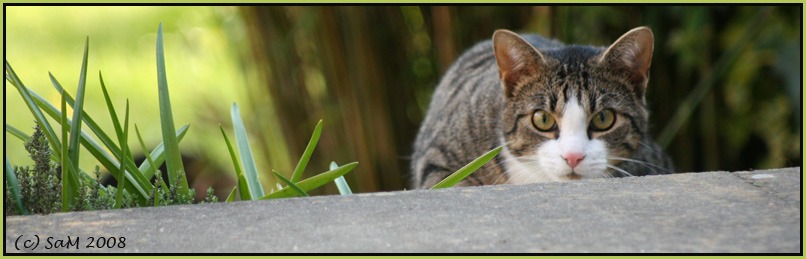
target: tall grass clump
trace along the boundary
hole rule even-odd
[[[89,38],[86,39],[77,91],[74,98],[66,92],[59,81],[50,73],[50,80],[61,96],[60,110],[25,85],[15,72],[9,62],[5,62],[5,79],[17,90],[35,119],[36,127],[35,135],[29,136],[10,125],[5,125],[6,131],[26,142],[26,147],[36,163],[33,169],[15,167],[6,159],[6,176],[6,183],[10,186],[8,196],[13,198],[14,211],[20,214],[53,212],[52,208],[44,208],[41,201],[34,202],[30,200],[35,196],[46,200],[51,204],[58,204],[60,211],[92,209],[121,208],[136,206],[153,206],[191,203],[196,192],[188,188],[187,178],[181,163],[181,157],[178,144],[187,132],[189,125],[175,129],[172,117],[164,61],[162,27],[160,23],[157,40],[157,85],[160,96],[160,115],[164,141],[150,152],[144,148],[149,159],[139,164],[135,164],[129,144],[129,108],[128,99],[122,121],[118,116],[100,72],[99,79],[114,130],[110,131],[101,129],[91,115],[84,110],[87,75],[87,63],[89,51]],[[97,177],[93,177],[77,166],[82,145],[117,181],[117,187],[106,187],[98,184]],[[168,163],[168,185],[161,177],[158,169],[164,163]],[[48,117],[60,126],[58,134]],[[67,104],[73,108],[73,114],[67,114]],[[142,145],[142,140],[138,130],[137,135]],[[52,199],[58,195],[58,202]],[[94,134],[94,138],[85,129]]]
[[[136,137],[140,146],[145,152],[146,160],[139,164],[135,164],[129,144],[129,124],[130,112],[128,99],[121,119],[108,93],[102,72],[97,75],[114,130],[102,130],[92,116],[84,110],[90,37],[86,38],[77,91],[73,98],[53,75],[49,73],[51,83],[61,97],[60,110],[25,85],[9,63],[5,61],[5,78],[19,93],[28,109],[35,118],[35,130],[32,136],[10,125],[5,125],[6,132],[24,141],[26,148],[35,162],[35,167],[16,167],[5,157],[6,192],[5,211],[9,214],[45,214],[60,211],[90,210],[147,206],[160,206],[192,203],[196,193],[194,189],[190,189],[178,144],[188,131],[190,125],[184,125],[176,129],[173,118],[165,65],[162,23],[159,24],[156,41],[157,89],[159,95],[160,121],[163,142],[150,151],[146,148],[138,126],[134,125]],[[321,134],[321,121],[317,126],[311,139],[289,179],[279,172],[274,171],[275,176],[286,183],[287,187],[280,186],[266,194],[261,183],[258,179],[259,175],[237,104],[233,104],[232,116],[240,160],[237,157],[222,126],[221,131],[233,160],[238,183],[226,201],[232,201],[237,190],[242,200],[249,200],[291,197],[297,195],[308,196],[305,192],[324,184],[351,171],[358,163],[354,162],[303,180],[302,174]],[[117,186],[104,186],[100,184],[100,166],[95,166],[94,177],[77,166],[82,145],[117,181]],[[204,202],[218,202],[210,187]],[[168,179],[163,179],[160,165],[166,163]],[[68,104],[73,109],[72,115],[67,113]]]
[[[306,192],[321,186],[336,179],[353,170],[358,162],[349,163],[340,167],[332,168],[328,171],[313,176],[304,180],[300,180],[322,132],[322,121],[320,120],[316,126],[307,146],[300,158],[295,169],[291,174],[290,178],[272,169],[273,174],[282,182],[286,184],[285,188],[278,183],[277,190],[272,189],[267,195],[258,179],[259,173],[255,165],[244,124],[237,104],[232,105],[231,115],[239,152],[236,154],[229,139],[223,127],[219,126],[233,163],[238,181],[237,185],[226,200],[233,201],[236,194],[240,196],[240,200],[259,200],[300,196],[309,196]]]

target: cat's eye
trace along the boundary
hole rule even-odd
[[[591,129],[598,131],[605,131],[609,129],[614,125],[616,120],[615,113],[610,109],[605,109],[594,115],[594,116],[590,124]]]
[[[556,122],[553,116],[547,112],[542,110],[537,110],[533,115],[532,122],[536,129],[544,132],[549,131],[555,130],[557,127]]]

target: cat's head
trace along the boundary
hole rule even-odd
[[[638,27],[626,33],[608,47],[570,46],[539,50],[519,35],[505,30],[496,31],[493,36],[493,45],[505,102],[502,120],[504,127],[506,146],[505,150],[507,173],[511,183],[521,183],[604,177],[622,173],[617,166],[625,158],[629,159],[641,146],[642,136],[646,135],[648,115],[644,96],[647,86],[654,39],[651,30],[646,27]]]

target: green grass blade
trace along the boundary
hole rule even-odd
[[[130,152],[128,146],[127,142],[128,134],[129,112],[129,103],[127,98],[125,116],[125,120],[124,124],[123,133],[120,139],[120,144],[123,151],[123,157],[126,158]],[[125,186],[126,176],[125,178],[126,172],[124,169],[125,163],[121,163],[119,168],[118,175],[118,186]],[[125,188],[118,188],[117,190],[115,208],[117,209],[121,208],[122,204],[123,192]]]
[[[50,145],[57,155],[57,157],[61,157],[63,155],[61,152],[61,144],[56,136],[55,132],[51,127],[46,118],[31,96],[27,87],[23,84],[14,71],[10,64],[6,60],[5,64],[5,68],[8,74],[7,74],[6,78],[12,78],[11,83],[20,93],[26,105],[42,129]]]
[[[135,128],[137,137],[147,161],[149,165],[153,165],[156,164],[153,159],[152,156],[145,145],[145,144],[141,136],[139,129],[135,123]],[[144,169],[147,170],[149,174],[153,176],[157,173],[155,168],[150,166]],[[161,185],[162,189],[168,192],[169,190],[164,181],[162,181],[160,187]],[[147,178],[150,179],[150,177]],[[161,177],[160,180],[162,180]],[[156,203],[156,198],[155,201]]]
[[[138,141],[146,157],[146,162],[147,160],[149,164],[155,164],[155,163],[142,138],[140,133],[139,128],[135,122],[134,126],[135,128],[135,132],[138,139]],[[151,175],[155,174],[155,168],[151,167],[148,167],[147,169]]]
[[[78,186],[79,180],[78,174],[80,171],[78,167],[80,150],[80,140],[84,100],[86,85],[86,75],[88,59],[88,37],[86,37],[84,51],[77,90],[70,131],[69,141],[66,149],[68,153],[62,159],[65,164],[70,165],[68,170],[63,170],[63,187],[67,187],[68,196],[62,199],[67,200],[70,206],[82,201],[77,200],[80,191]],[[65,98],[62,94],[62,117],[60,121],[65,122],[61,127],[65,128],[66,122],[66,112]],[[63,202],[63,211],[70,210]],[[63,146],[62,150],[66,150]],[[65,136],[63,129],[63,136]]]
[[[10,194],[16,210],[19,215],[27,215],[29,214],[22,204],[21,199],[20,193],[19,184],[12,166],[7,156],[3,156],[5,157],[5,171],[6,185],[10,190]]]
[[[150,156],[154,159],[154,163],[151,163],[147,160],[142,162],[139,168],[141,172],[144,172],[145,177],[149,179],[155,175],[149,174],[151,167],[155,168],[159,168],[165,160],[164,143],[160,143],[154,148],[150,154]],[[189,128],[189,124],[184,124],[176,133],[178,142],[182,140],[188,131]]]
[[[251,192],[248,191],[248,184],[246,178],[244,174],[239,174],[241,175],[237,175],[238,181],[238,188],[240,196],[240,199],[243,201],[253,200],[253,197],[251,196]]]
[[[457,183],[464,179],[476,170],[493,158],[502,150],[503,146],[501,146],[482,155],[469,163],[435,185],[430,189],[446,188],[454,186]]]
[[[305,168],[311,156],[313,151],[317,144],[321,134],[322,130],[322,119],[317,124],[313,133],[305,150],[292,174],[291,181],[298,182],[301,178]]]
[[[231,191],[229,195],[227,196],[226,201],[227,202],[233,202],[234,200],[237,187],[236,185]]]
[[[351,190],[344,177],[342,176],[340,176],[333,180],[336,184],[340,194],[343,195],[348,195],[353,194]]]
[[[305,197],[311,197],[308,194],[290,180],[286,178],[280,174],[275,170],[271,170],[280,180],[288,185],[291,189],[292,190],[296,192],[296,194]]]
[[[73,200],[73,194],[70,174],[73,169],[73,165],[70,162],[68,156],[61,156],[60,164],[61,166],[61,180],[62,194],[61,201],[62,211],[65,212],[69,211]],[[68,144],[68,127],[62,126],[61,129],[62,148],[61,153],[65,154],[69,152],[67,150]],[[61,117],[60,124],[62,125],[66,125],[67,118],[65,94],[61,94]]]
[[[246,178],[239,164],[240,164],[238,159],[232,147],[231,143],[222,126],[219,123],[219,127],[222,134],[227,145],[233,164],[235,168],[236,175],[238,179],[238,186],[240,186],[239,191],[241,196],[241,200],[251,200],[252,195]]]
[[[69,212],[72,206],[77,202],[82,202],[79,200],[73,200],[78,198],[77,194],[74,194],[74,191],[78,191],[77,188],[72,187],[78,183],[72,179],[70,175],[87,174],[80,170],[76,165],[70,161],[69,157],[63,155],[62,160],[61,174],[62,196],[62,212]]]
[[[102,75],[102,74],[99,70],[99,78],[103,94],[114,126],[117,137],[118,137],[119,140],[122,136],[121,137],[122,132],[118,117],[116,116],[116,112],[114,107],[112,103],[105,85]]]
[[[309,191],[334,180],[334,179],[347,173],[357,166],[358,162],[353,162],[334,169],[317,175],[301,181],[295,184],[304,191]],[[279,190],[259,198],[260,200],[291,197],[296,196],[297,193],[289,187],[286,187]]]
[[[231,115],[235,132],[236,141],[244,171],[249,188],[247,189],[251,192],[251,197],[261,197],[265,194],[262,186],[258,180],[258,174],[255,162],[245,128],[239,109],[236,103],[233,103],[231,111]]]
[[[163,28],[161,21],[157,33],[156,48],[158,85],[160,116],[162,128],[163,142],[165,145],[166,161],[169,180],[171,186],[176,186],[176,180],[179,175],[184,175],[184,168],[180,151],[175,133],[175,129],[170,100],[165,65],[163,41]],[[186,178],[181,180],[178,187],[178,192],[183,195],[189,196],[188,182]]]
[[[9,124],[5,124],[5,131],[9,133],[23,141],[28,141],[30,138],[30,136],[18,129]]]
[[[86,111],[82,111],[82,120],[86,125],[99,139],[107,148],[116,159],[120,160],[120,156],[121,152],[118,146],[116,145],[114,140],[107,135]],[[50,73],[49,74],[52,84],[60,94],[65,95],[66,97],[67,104],[74,108],[75,108],[75,101],[63,88],[56,78]],[[44,99],[29,89],[33,97],[37,99],[37,104],[49,114],[52,113],[48,110],[57,110]],[[119,133],[116,139],[120,138]],[[119,126],[119,122],[116,122]]]
[[[83,106],[86,81],[86,75],[88,56],[88,36],[85,41],[85,45],[83,58],[78,85],[72,119],[68,149],[68,158],[73,161],[75,166],[77,166],[79,159],[79,152],[80,148],[79,141],[80,137]],[[74,172],[78,172],[77,168],[75,168]]]
[[[344,177],[340,176],[333,180],[334,181],[341,195],[348,195],[352,194],[352,192]],[[331,162],[330,166],[330,170],[335,170],[338,166],[335,162]]]
[[[153,198],[153,207],[158,207],[160,203],[160,195],[158,194],[158,190],[155,186],[154,191],[152,196]]]

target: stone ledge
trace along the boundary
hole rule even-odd
[[[763,253],[801,253],[801,167],[747,172],[712,172],[520,185],[470,187],[426,191],[420,190],[258,201],[54,214],[46,216],[6,217],[5,252],[27,252],[15,250],[16,239],[21,235],[26,239],[38,235],[43,239],[33,252],[118,252],[177,253],[260,252],[266,253],[321,252],[439,252],[462,253],[493,252],[529,253],[533,252],[660,253],[670,252]],[[86,249],[88,237],[126,237],[125,248]],[[45,250],[45,237],[64,238],[79,238],[79,248]]]

